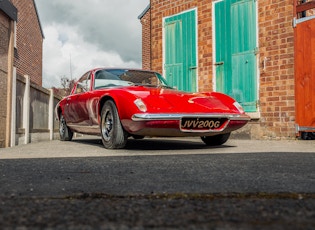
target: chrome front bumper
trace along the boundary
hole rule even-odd
[[[249,115],[243,114],[202,114],[180,113],[159,114],[143,113],[139,113],[132,116],[131,120],[122,120],[123,125],[126,130],[131,134],[135,135],[150,136],[178,137],[191,136],[210,136],[219,134],[228,133],[237,129],[241,127],[247,123],[250,119]],[[222,118],[227,120],[224,126],[220,129],[198,130],[184,130],[180,127],[180,123],[183,118]],[[241,122],[231,127],[230,125],[232,121]],[[151,122],[163,122],[161,123],[149,123]]]
[[[185,117],[198,118],[225,118],[229,120],[238,121],[248,121],[251,119],[248,115],[244,114],[187,114],[183,113],[179,114],[158,114],[142,113],[140,114],[135,114],[132,116],[132,120],[135,121],[149,121],[168,120],[179,120]]]

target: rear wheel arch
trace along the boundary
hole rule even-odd
[[[62,113],[62,111],[61,106],[59,105],[56,109],[56,114],[59,121]]]

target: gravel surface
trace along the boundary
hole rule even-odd
[[[198,194],[177,194],[117,196],[102,194],[82,194],[74,196],[37,198],[33,197],[0,197],[0,223],[1,229],[17,229],[21,230],[28,229],[314,229],[315,223],[315,194]]]

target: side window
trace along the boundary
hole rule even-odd
[[[78,80],[76,87],[75,93],[77,94],[85,92],[90,91],[91,80],[90,76],[90,72],[89,72],[85,74]]]

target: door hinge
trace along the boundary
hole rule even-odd
[[[260,100],[257,100],[256,103],[256,108],[257,110],[260,106]]]
[[[222,61],[214,63],[215,66],[223,65],[224,63],[225,62]]]
[[[296,18],[295,16],[293,19],[292,25],[294,29],[295,28],[296,28],[297,23]]]
[[[257,46],[254,50],[254,53],[255,55],[259,54],[259,48]]]

